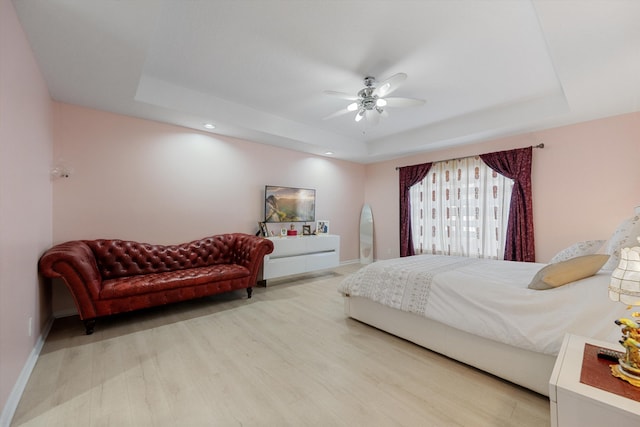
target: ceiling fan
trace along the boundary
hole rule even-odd
[[[398,73],[381,82],[377,82],[374,77],[368,76],[364,78],[364,87],[354,96],[343,92],[329,91],[324,91],[325,94],[352,101],[347,107],[325,117],[323,120],[331,119],[351,112],[355,112],[355,121],[359,122],[364,118],[373,125],[379,123],[380,117],[386,114],[385,107],[393,108],[408,107],[423,105],[426,101],[418,99],[398,97],[388,97],[389,94],[396,90],[407,77],[406,73]]]

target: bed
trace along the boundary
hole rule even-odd
[[[605,245],[603,241],[581,242],[559,253],[549,264],[517,262],[434,255],[423,255],[373,262],[345,278],[338,287],[344,298],[344,308],[347,316],[547,396],[549,392],[548,382],[565,334],[570,333],[614,343],[620,338],[620,330],[613,320],[630,315],[625,305],[608,300],[608,289],[612,266],[616,266],[615,251],[630,240],[620,239],[614,242],[610,239]],[[600,256],[587,274],[579,274],[580,279],[540,288],[540,280],[549,276],[548,272]],[[594,254],[604,244],[606,255]]]

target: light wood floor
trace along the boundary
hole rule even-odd
[[[549,426],[549,399],[345,317],[337,284],[359,265],[346,265],[335,270],[287,280],[271,281],[268,288],[257,288],[249,301],[245,291],[98,320],[94,335],[86,336],[77,317],[56,319],[13,419],[12,426],[426,426]]]

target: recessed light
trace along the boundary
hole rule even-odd
[[[207,129],[213,129],[216,127],[212,124],[210,123],[207,123],[203,124],[203,127]]]
[[[332,155],[335,153],[331,151],[328,151],[323,154],[328,155]]]

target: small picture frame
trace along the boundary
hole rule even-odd
[[[282,237],[286,237],[287,235],[287,229],[283,227],[282,227],[280,231],[280,236]]]
[[[303,225],[302,228],[302,234],[305,235],[311,235],[311,226],[309,225]]]
[[[328,234],[329,232],[329,221],[325,220],[319,220],[321,221],[317,221],[316,234]]]
[[[259,226],[262,236],[267,237],[269,236],[269,232],[265,222],[258,222]]]

